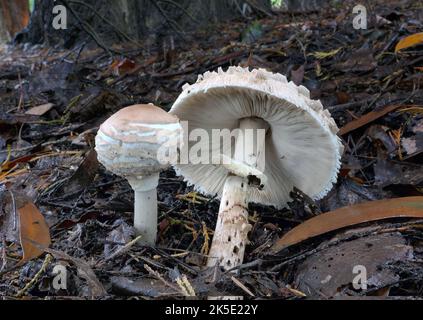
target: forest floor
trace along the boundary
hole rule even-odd
[[[280,13],[272,17],[221,24],[208,31],[200,31],[175,40],[175,49],[167,38],[159,46],[113,45],[113,54],[81,44],[69,51],[43,46],[1,47],[0,52],[0,296],[9,299],[23,297],[60,299],[138,297],[150,299],[191,296],[190,285],[198,298],[213,295],[243,295],[251,298],[318,299],[341,298],[421,298],[423,293],[423,220],[404,218],[404,213],[393,210],[414,198],[414,217],[422,217],[422,197],[423,103],[423,47],[410,38],[401,51],[396,46],[403,37],[423,32],[423,7],[414,0],[382,1],[369,10],[370,23],[366,31],[352,28],[352,7],[350,2],[320,13],[296,14]],[[312,98],[321,100],[337,122],[345,148],[338,182],[324,199],[314,202],[299,191],[294,193],[290,207],[282,210],[250,204],[250,221],[253,226],[243,265],[232,273],[203,268],[213,233],[219,201],[194,193],[172,169],[161,174],[158,190],[159,212],[159,233],[157,246],[153,248],[136,244],[132,227],[133,193],[127,182],[105,170],[97,161],[93,145],[98,126],[115,111],[132,104],[152,102],[168,110],[179,94],[183,84],[195,82],[199,73],[232,65],[259,67],[285,74],[293,81],[310,89]],[[282,236],[311,217],[324,231],[275,253],[269,249]],[[318,220],[319,214],[343,207],[359,211],[359,219],[341,229],[331,220]],[[58,264],[67,269],[67,288],[58,290],[53,286],[54,270]],[[359,266],[365,266],[367,273],[367,287],[357,289],[352,283]],[[378,200],[377,204],[356,208],[357,203]],[[51,241],[47,255],[39,244],[47,244]],[[374,220],[375,208],[380,208]]]

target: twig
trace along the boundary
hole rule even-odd
[[[11,197],[11,202],[12,200],[11,206],[12,204],[13,218],[13,231],[16,231],[18,226],[17,227],[18,221],[18,216],[16,204],[15,198],[13,192],[10,190],[8,190]]]
[[[151,0],[151,2],[165,19],[169,26],[182,38],[184,38],[183,35],[184,32],[176,22],[170,18],[160,5],[155,1],[157,0]]]
[[[229,273],[236,270],[240,270],[254,267],[259,266],[260,266],[263,264],[264,260],[260,258],[253,261],[239,265],[230,269],[226,270],[225,273]]]
[[[177,292],[183,296],[186,294],[178,287],[172,284],[167,281],[156,271],[155,271],[150,267],[146,264],[144,264],[144,267],[150,274],[151,275],[155,277],[159,280],[165,285],[169,287]]]
[[[188,265],[180,260],[173,256],[168,254],[162,250],[158,249],[159,248],[154,248],[154,249],[157,253],[158,254],[174,262],[187,271],[194,275],[198,275],[198,271]]]
[[[256,297],[255,296],[243,283],[233,276],[231,276],[231,280],[240,288],[245,292],[252,297]]]
[[[47,254],[43,263],[40,269],[36,274],[31,280],[29,283],[27,283],[25,287],[17,293],[16,297],[21,297],[39,280],[41,276],[45,271],[48,266],[51,262],[53,258],[50,254]]]
[[[24,104],[24,96],[22,84],[22,81],[21,76],[19,71],[18,73],[18,79],[19,83],[20,95],[18,106],[18,111],[22,111],[21,110]]]
[[[339,111],[343,111],[346,109],[352,108],[354,107],[358,107],[365,103],[366,103],[374,99],[374,98],[378,98],[378,95],[374,95],[366,99],[359,101],[355,101],[343,104],[336,105],[330,106],[327,109],[331,112]]]
[[[7,254],[6,239],[6,235],[2,235],[2,264],[0,270],[1,273],[4,269],[5,270],[7,263]]]
[[[258,11],[269,17],[272,17],[273,15],[273,14],[259,5],[254,3],[254,1],[252,0],[246,0],[244,1],[254,9],[257,11]]]
[[[171,0],[158,0],[158,2],[165,2],[173,5],[179,8],[180,9],[190,18],[191,18],[195,23],[200,24],[202,23],[190,14],[187,9],[182,6],[182,5]]]
[[[133,246],[143,237],[141,236],[142,235],[138,236],[134,239],[123,246],[121,247],[108,257],[104,260],[107,261],[111,260],[124,253],[125,253]]]
[[[95,31],[91,26],[91,25],[81,19],[78,15],[70,5],[67,0],[61,0],[70,11],[75,18],[77,19],[81,26],[84,31],[93,39],[95,43],[109,54],[109,56],[113,56],[112,52],[109,48],[106,47],[98,37]],[[115,53],[119,53],[115,51],[112,51]]]
[[[129,41],[130,41],[138,46],[140,46],[140,43],[133,39],[108,20],[106,19],[101,15],[90,5],[86,3],[76,0],[67,0],[71,3],[79,4],[79,5],[87,7],[89,9],[104,22],[110,26],[114,29],[115,29],[118,34],[119,34],[125,39]]]

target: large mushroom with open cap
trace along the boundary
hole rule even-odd
[[[272,205],[278,208],[285,207],[290,198],[290,193],[295,186],[314,199],[319,199],[326,195],[336,180],[343,148],[340,140],[336,134],[338,129],[329,112],[324,109],[320,101],[311,99],[307,88],[288,82],[285,76],[260,69],[250,70],[239,67],[231,67],[225,72],[221,69],[216,72],[207,72],[199,77],[195,84],[183,86],[183,91],[174,104],[170,112],[188,124],[184,134],[185,149],[180,155],[194,155],[199,152],[207,153],[198,161],[184,161],[182,157],[174,169],[200,192],[221,198],[219,213],[208,261],[208,266],[221,265],[227,270],[242,263],[248,232],[251,228],[248,219],[248,202]],[[199,134],[205,131],[210,139],[206,141],[198,141]],[[223,142],[230,133],[230,142]]]
[[[99,160],[106,168],[115,174],[126,178],[135,192],[134,217],[134,227],[138,235],[143,236],[139,242],[150,245],[155,245],[157,230],[157,187],[159,180],[159,173],[177,161],[182,132],[182,128],[177,117],[166,112],[153,104],[132,105],[120,110],[107,119],[100,127],[96,137],[96,150]]]

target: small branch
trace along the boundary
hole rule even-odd
[[[93,39],[96,44],[104,50],[111,56],[113,56],[112,51],[99,39],[97,34],[90,24],[82,20],[71,6],[67,0],[61,0],[64,5],[69,9],[73,16],[77,19],[80,24],[82,29]],[[113,53],[118,53],[119,55],[118,51]]]
[[[130,248],[138,242],[142,237],[141,235],[137,237],[123,246],[116,250],[115,252],[105,259],[105,261],[108,261],[113,259],[120,255],[125,253],[130,250]]]
[[[185,14],[186,15],[194,21],[194,22],[198,24],[202,23],[190,14],[187,9],[182,6],[182,5],[171,0],[158,0],[158,2],[163,2],[171,4],[177,7],[182,10]]]
[[[163,9],[155,0],[151,0],[151,2],[165,19],[169,26],[182,38],[183,38],[183,33],[184,33],[180,26],[173,20],[171,19]]]
[[[101,15],[90,5],[81,1],[75,0],[67,0],[71,3],[74,3],[79,5],[87,7],[89,9],[98,17],[104,22],[116,30],[116,32],[120,35],[125,39],[139,46],[141,44],[140,43],[133,39],[117,27],[108,20]]]
[[[7,248],[6,239],[6,235],[2,235],[2,264],[0,268],[0,272],[4,271],[6,267],[7,263]]]
[[[156,271],[155,271],[150,267],[146,264],[144,264],[144,268],[149,272],[149,274],[155,277],[159,280],[165,285],[169,287],[183,296],[186,294],[179,288],[179,287],[172,284],[167,281]]]
[[[257,11],[260,12],[269,17],[271,17],[274,15],[266,9],[255,3],[254,2],[256,1],[252,0],[244,0],[248,5]]]
[[[17,293],[16,297],[21,297],[39,280],[41,276],[45,271],[48,266],[51,262],[53,258],[50,254],[47,254],[43,263],[40,269],[36,274],[31,280],[29,283],[27,283],[25,287]]]

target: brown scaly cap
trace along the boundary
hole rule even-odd
[[[181,126],[177,117],[169,114],[160,108],[151,104],[141,104],[124,108],[120,110],[105,121],[100,127],[96,137],[96,149],[99,161],[109,170],[118,175],[126,177],[150,175],[166,168],[170,163],[160,161],[158,154],[161,147],[167,147],[172,156],[177,157],[177,148],[182,131]]]
[[[100,129],[103,133],[112,138],[121,140],[124,142],[134,142],[139,141],[138,137],[140,133],[145,133],[151,130],[150,125],[155,125],[153,129],[160,130],[161,125],[178,124],[179,122],[177,117],[168,113],[162,109],[152,104],[137,104],[121,109],[109,118],[101,125]]]

